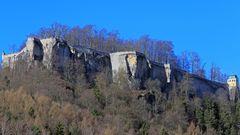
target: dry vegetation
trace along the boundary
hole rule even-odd
[[[197,135],[204,134],[208,135],[215,134],[231,135],[238,134],[238,125],[240,110],[239,103],[232,103],[227,100],[226,95],[227,93],[220,90],[216,93],[216,98],[213,94],[211,98],[207,97],[202,100],[194,96],[190,98],[189,94],[194,95],[194,91],[191,87],[191,80],[186,76],[184,80],[171,88],[169,93],[162,92],[160,88],[161,82],[154,80],[148,80],[145,85],[147,90],[135,90],[129,87],[127,79],[120,73],[119,78],[119,83],[110,83],[106,73],[100,73],[95,79],[94,84],[90,84],[85,80],[84,76],[80,71],[74,82],[71,82],[72,78],[65,74],[61,75],[53,71],[49,71],[40,65],[36,67],[26,67],[27,64],[19,63],[14,70],[5,69],[1,71],[0,76],[0,132],[2,135],[15,134],[30,134],[35,135],[46,134],[61,135],[65,134],[72,135],[77,135],[81,134],[86,135],[123,135],[127,134],[132,135],[159,135]]]
[[[172,86],[167,89],[160,89],[161,82],[154,80],[148,80],[145,85],[146,90],[136,90],[128,85],[127,79],[120,73],[118,78],[120,83],[110,83],[108,77],[109,73],[99,73],[96,77],[94,82],[88,82],[84,73],[84,68],[77,64],[74,68],[68,67],[60,74],[46,69],[42,66],[30,67],[26,63],[18,61],[14,70],[5,69],[0,71],[0,135],[13,135],[17,134],[36,135],[46,134],[53,135],[151,135],[212,135],[216,134],[221,135],[235,135],[240,134],[239,124],[240,122],[240,102],[233,103],[228,100],[228,96],[226,91],[220,89],[213,95],[207,96],[201,99],[196,96],[195,90],[190,86],[194,85],[188,75],[185,76],[182,82],[173,82]],[[165,62],[166,56],[170,56],[170,60],[171,64],[201,76],[205,77],[205,70],[198,55],[194,53],[189,54],[185,52],[179,57],[175,56],[171,42],[151,39],[146,35],[137,40],[120,40],[117,33],[107,32],[104,30],[97,30],[92,26],[87,26],[83,28],[77,27],[70,28],[64,25],[55,24],[48,28],[43,28],[34,36],[41,37],[55,37],[64,39],[76,47],[81,46],[85,46],[108,52],[127,49],[128,50],[137,50],[144,53],[151,59],[160,62]],[[217,81],[224,80],[219,68],[213,65],[211,72],[211,79]]]

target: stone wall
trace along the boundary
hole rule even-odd
[[[170,80],[167,80],[167,76],[165,68],[163,64],[158,63],[148,60],[143,54],[138,52],[132,51],[110,53],[101,52],[93,49],[82,47],[75,48],[68,44],[64,41],[53,38],[44,39],[28,38],[25,48],[17,53],[7,55],[3,53],[2,60],[2,65],[5,69],[7,67],[14,68],[14,63],[20,59],[22,59],[26,61],[30,64],[36,61],[41,63],[49,69],[54,69],[59,71],[63,71],[67,64],[76,64],[80,65],[84,67],[84,72],[86,76],[89,81],[93,81],[96,75],[101,72],[106,72],[110,73],[109,79],[115,82],[117,81],[117,75],[120,73],[124,74],[128,80],[130,84],[133,84],[140,88],[144,88],[144,84],[148,79],[153,80],[158,80],[161,84],[162,89],[166,89],[176,84],[173,83],[179,83],[183,80],[184,76],[189,73],[176,68],[171,67],[171,73],[169,77]],[[193,87],[197,92],[200,97],[207,93],[214,93],[218,89],[223,89],[228,90],[225,84],[218,83],[207,80],[202,78],[198,76],[189,74],[193,81]]]

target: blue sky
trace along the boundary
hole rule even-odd
[[[240,63],[238,60],[240,56],[240,1],[236,0],[169,0],[118,0],[88,0],[84,1],[78,0],[38,0],[2,0],[0,6],[0,51],[4,50],[8,53],[10,45],[14,44],[18,45],[23,42],[28,34],[35,32],[41,27],[50,25],[57,22],[72,26],[77,25],[83,26],[87,24],[92,24],[99,28],[105,28],[110,31],[117,30],[122,38],[137,38],[144,34],[148,34],[153,38],[165,40],[170,40],[174,43],[176,55],[185,50],[198,52],[203,60],[209,65],[213,62],[221,67],[223,72],[230,74],[240,74]]]

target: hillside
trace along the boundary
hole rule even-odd
[[[192,135],[205,134],[210,135],[214,134],[233,135],[239,133],[238,123],[240,122],[240,104],[237,100],[233,101],[229,101],[229,91],[227,85],[205,79],[197,75],[192,74],[171,65],[171,72],[170,77],[167,73],[169,72],[163,64],[149,60],[144,54],[134,51],[114,52],[110,53],[99,51],[85,47],[74,47],[68,44],[68,42],[54,38],[43,39],[29,38],[25,45],[19,53],[11,54],[3,54],[3,68],[0,74],[0,112],[1,134],[54,134],[59,135],[68,134],[77,135],[81,134],[86,135],[96,134],[105,135],[119,134],[140,135],[153,135],[157,134],[164,135],[183,135],[181,134]],[[170,82],[166,79],[169,78]]]

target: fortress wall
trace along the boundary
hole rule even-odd
[[[17,53],[7,55],[3,54],[2,61],[3,68],[8,67],[13,68],[16,61],[21,58],[25,60],[30,63],[37,60],[43,63],[46,67],[50,69],[55,67],[59,69],[67,65],[65,63],[76,63],[84,67],[86,76],[89,81],[93,81],[97,74],[103,71],[110,73],[109,79],[116,82],[117,74],[122,70],[124,75],[129,79],[129,82],[138,83],[139,87],[143,86],[146,80],[150,79],[154,80],[156,79],[160,81],[163,88],[169,87],[174,84],[172,82],[180,83],[183,79],[187,72],[175,68],[171,68],[172,71],[171,76],[171,83],[167,83],[166,72],[163,64],[158,63],[148,60],[143,54],[138,52],[132,51],[110,53],[101,52],[93,49],[82,47],[75,48],[69,45],[65,42],[54,38],[42,39],[41,40],[34,38],[28,38],[26,45],[24,49]],[[225,84],[218,83],[207,80],[195,75],[190,75],[194,84],[193,86],[200,96],[203,96],[204,94],[209,92],[212,93],[216,92],[216,90],[220,88],[228,90]]]

